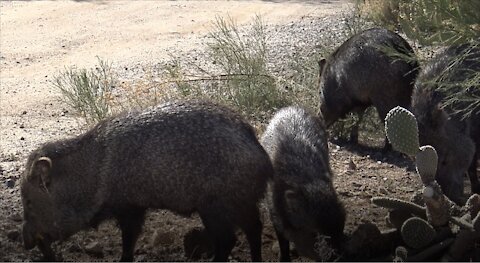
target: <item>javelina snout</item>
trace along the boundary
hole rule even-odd
[[[257,204],[264,194],[268,179],[273,175],[273,169],[269,157],[258,141],[252,127],[237,114],[226,107],[205,101],[177,101],[160,105],[141,112],[134,112],[104,120],[86,133],[75,138],[45,144],[33,152],[28,159],[21,186],[25,225],[24,232],[27,248],[37,245],[46,255],[50,254],[49,242],[65,238],[83,229],[97,225],[105,219],[112,218],[117,220],[122,233],[123,250],[121,261],[132,261],[136,241],[142,229],[146,208],[168,209],[184,216],[198,213],[215,246],[215,260],[226,261],[236,241],[235,227],[241,228],[245,233],[251,249],[252,260],[261,261],[261,239],[262,225]]]
[[[414,51],[406,41],[397,34],[385,29],[374,28],[362,32],[353,36],[336,49],[327,59],[323,59],[319,62],[320,74],[319,86],[320,96],[320,109],[327,127],[339,119],[345,117],[347,113],[354,111],[360,113],[360,117],[366,108],[373,105],[376,109],[381,119],[384,120],[389,110],[398,105],[409,109],[413,86],[418,70],[418,64],[414,57]],[[351,141],[358,142],[358,123],[351,132]],[[412,58],[410,62],[398,58],[398,54]],[[387,140],[386,149],[390,148]]]
[[[464,176],[468,171],[473,193],[480,193],[480,184],[477,177],[477,161],[480,156],[478,152],[480,148],[480,111],[477,106],[473,108],[470,100],[463,101],[462,98],[475,97],[480,97],[480,83],[474,80],[480,69],[480,44],[476,42],[453,46],[442,51],[424,66],[416,81],[412,97],[412,111],[418,120],[420,145],[432,145],[436,149],[438,156],[438,166],[436,178],[445,194],[452,200],[458,203],[463,203],[464,181]],[[463,115],[469,109],[474,109],[470,114]],[[454,103],[447,103],[447,100],[454,101]],[[466,110],[462,114],[461,109]]]
[[[343,206],[338,199],[332,183],[332,174],[329,163],[327,137],[322,120],[303,109],[298,107],[288,107],[280,110],[272,119],[262,137],[261,142],[271,158],[274,169],[274,176],[267,193],[267,198],[269,205],[270,214],[278,239],[280,247],[280,261],[290,261],[289,248],[289,241],[293,242],[300,254],[315,260],[322,259],[315,249],[316,237],[320,234],[330,236],[338,247],[341,242],[345,221],[345,212]]]

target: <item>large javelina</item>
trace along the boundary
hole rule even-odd
[[[480,83],[478,79],[480,68],[480,44],[476,44],[464,44],[448,48],[434,57],[422,70],[418,77],[412,97],[412,110],[418,120],[420,141],[422,145],[431,145],[435,147],[439,158],[436,179],[444,192],[449,198],[458,203],[463,202],[464,180],[464,174],[468,171],[473,192],[480,193],[480,186],[477,176],[477,161],[479,157],[480,141],[480,108],[473,109],[473,113],[466,117],[462,114],[457,112],[457,109],[468,108],[472,106],[470,101],[445,105],[445,99],[458,99],[464,96],[480,97]],[[458,82],[464,82],[463,86]]]
[[[122,232],[123,251],[121,260],[133,261],[134,247],[143,225],[146,208],[167,209],[186,216],[197,211],[215,246],[215,260],[226,261],[235,243],[235,226],[239,226],[246,234],[250,246],[252,260],[261,261],[261,235],[262,229],[257,202],[264,195],[268,178],[272,176],[273,170],[269,157],[258,141],[253,128],[234,112],[222,106],[202,101],[181,101],[163,104],[145,111],[104,120],[86,133],[76,138],[46,144],[30,154],[21,186],[24,215],[23,235],[25,248],[30,249],[37,244],[49,261],[54,259],[54,253],[50,247],[52,241],[65,239],[75,233],[90,226],[95,226],[105,219],[112,218],[116,219]]]
[[[299,107],[289,107],[281,110],[273,117],[261,139],[262,144],[271,158],[274,169],[274,178],[270,185],[267,195],[271,218],[278,238],[280,250],[280,261],[290,261],[289,241],[293,241],[299,254],[316,260],[323,258],[315,248],[317,235],[323,234],[331,237],[334,245],[338,248],[342,240],[345,221],[345,211],[338,199],[332,181],[333,175],[329,165],[328,147],[326,131],[320,118]]]
[[[418,70],[418,64],[414,57],[414,52],[408,43],[403,38],[391,31],[384,29],[374,28],[362,32],[350,38],[339,47],[326,59],[320,60],[320,110],[328,127],[351,111],[356,111],[362,114],[365,109],[372,105],[376,108],[381,119],[384,120],[388,111],[398,105],[409,109],[413,86]],[[358,123],[351,134],[351,141],[358,142]],[[401,57],[410,57],[412,61],[408,62]],[[386,149],[391,147],[386,140]]]

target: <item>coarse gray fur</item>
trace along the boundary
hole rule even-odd
[[[122,231],[123,245],[122,260],[132,260],[135,242],[141,230],[146,209],[151,208],[167,209],[185,216],[198,212],[215,245],[215,260],[226,261],[235,243],[234,226],[239,226],[246,234],[252,250],[252,260],[261,261],[261,233],[262,229],[257,204],[264,194],[268,179],[273,173],[269,157],[257,140],[254,129],[236,113],[226,107],[208,102],[195,100],[166,103],[141,112],[134,112],[104,120],[86,133],[74,138],[45,144],[33,152],[28,159],[21,186],[25,215],[23,232],[26,248],[32,248],[37,245],[48,254],[50,242],[61,240],[85,228],[96,225],[107,218],[116,218]]]
[[[320,118],[299,107],[288,107],[281,110],[274,115],[260,141],[271,158],[274,169],[274,176],[267,193],[271,219],[276,231],[280,246],[280,261],[290,261],[289,248],[289,241],[294,242],[297,250],[302,255],[315,260],[322,259],[315,249],[316,238],[320,234],[329,235],[338,246],[342,238],[345,220],[345,212],[342,204],[338,199],[332,182],[333,176],[329,163],[327,136],[323,122]]]
[[[361,113],[368,107],[373,105],[376,109],[383,122],[388,111],[396,106],[410,107],[411,96],[414,82],[418,72],[418,64],[414,56],[414,52],[406,40],[397,34],[386,29],[378,28],[373,28],[354,35],[340,46],[326,59],[320,60],[320,77],[319,81],[320,101],[320,110],[328,127],[341,118],[345,117],[347,113],[354,111]],[[351,132],[351,141],[358,142],[358,123]],[[405,57],[410,57],[411,61],[404,60]],[[390,148],[387,140],[386,150]]]

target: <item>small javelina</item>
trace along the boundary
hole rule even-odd
[[[338,248],[343,238],[343,232],[345,221],[345,212],[342,204],[338,199],[332,182],[333,176],[329,163],[327,137],[324,125],[320,118],[299,107],[289,107],[280,110],[272,119],[261,139],[262,144],[270,156],[274,169],[273,182],[270,183],[267,198],[269,204],[270,214],[279,242],[281,261],[290,261],[289,241],[293,241],[299,254],[315,260],[322,259],[315,247],[318,235],[326,235],[331,237],[333,245]]]
[[[480,97],[480,83],[477,78],[480,71],[480,44],[466,44],[449,47],[435,56],[422,70],[417,79],[412,97],[412,110],[418,120],[420,141],[421,145],[433,145],[438,153],[438,166],[436,178],[444,193],[452,200],[458,203],[463,203],[464,181],[464,174],[468,172],[473,192],[480,193],[480,186],[477,176],[477,160],[480,156],[479,152],[480,146],[480,108],[473,109],[472,114],[465,116],[456,110],[461,109],[466,109],[472,106],[470,101],[445,104],[447,98],[458,99],[463,96]]]
[[[223,106],[201,101],[178,101],[160,105],[142,112],[130,113],[103,121],[86,133],[75,138],[45,144],[30,154],[21,185],[22,200],[24,208],[23,238],[25,247],[30,250],[37,244],[48,260],[53,260],[55,255],[49,244],[56,240],[62,240],[81,230],[98,224],[105,219],[112,218],[117,220],[122,233],[123,250],[121,261],[133,261],[135,244],[143,225],[146,208],[167,209],[184,216],[198,213],[215,246],[215,261],[226,261],[235,243],[235,226],[241,228],[245,233],[250,245],[252,261],[261,261],[261,239],[262,225],[257,204],[266,191],[267,181],[274,173],[269,157],[257,139],[254,129],[237,114]]]
[[[403,38],[391,31],[384,29],[375,28],[367,30],[355,35],[346,41],[331,54],[328,59],[323,59],[319,61],[320,71],[319,85],[320,89],[320,110],[328,127],[351,111],[358,111],[361,117],[364,110],[371,105],[375,107],[381,119],[384,120],[388,111],[398,105],[409,109],[413,86],[418,70],[418,64],[414,57],[414,52],[408,43]],[[358,142],[358,122],[351,133],[351,141]],[[409,62],[403,60],[402,55],[413,59]],[[386,149],[390,149],[390,144],[386,141]],[[399,53],[391,55],[387,53]]]

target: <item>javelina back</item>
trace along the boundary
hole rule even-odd
[[[461,203],[464,188],[463,177],[468,170],[473,192],[480,193],[480,186],[477,176],[477,161],[479,157],[480,141],[480,109],[476,109],[466,118],[455,110],[472,106],[469,102],[458,103],[445,105],[445,98],[459,98],[464,95],[480,97],[480,84],[477,77],[476,82],[472,75],[480,73],[480,44],[465,44],[448,48],[434,57],[422,70],[418,77],[412,97],[412,111],[416,116],[419,127],[420,145],[434,145],[439,158],[436,179],[447,196],[457,203]],[[462,85],[457,83],[470,79],[470,85]]]
[[[29,249],[37,245],[52,260],[51,243],[56,240],[62,240],[85,228],[96,225],[105,219],[112,218],[117,219],[122,233],[123,251],[121,260],[133,261],[135,243],[141,231],[146,208],[167,209],[186,216],[197,211],[215,246],[215,260],[226,261],[236,241],[234,226],[238,226],[245,232],[250,245],[252,260],[261,262],[261,235],[262,229],[257,202],[264,194],[268,178],[272,176],[273,171],[269,157],[258,141],[252,127],[237,114],[223,106],[201,101],[178,101],[157,106],[142,112],[132,113],[103,121],[86,133],[76,138],[46,144],[30,154],[21,186],[22,199],[24,207],[24,219],[23,234],[25,247]]]
[[[280,249],[280,261],[290,261],[289,241],[294,242],[299,253],[312,259],[321,259],[314,247],[318,234],[323,234],[331,237],[337,246],[343,236],[343,232],[345,221],[345,211],[338,199],[332,182],[333,176],[329,163],[327,136],[322,120],[303,109],[298,107],[289,107],[280,110],[272,119],[261,139],[262,144],[271,158],[274,169],[274,176],[267,195],[269,204],[270,214],[278,238]]]
[[[414,52],[408,43],[397,34],[385,29],[374,28],[362,32],[351,37],[333,52],[327,60],[323,59],[319,62],[320,68],[320,110],[328,127],[351,111],[358,111],[361,115],[365,109],[372,105],[376,108],[381,119],[384,120],[389,110],[398,105],[409,109],[414,81],[416,77],[418,64],[416,60],[408,61],[387,55],[388,52],[398,52],[397,56],[407,56],[414,59]],[[358,123],[351,135],[351,141],[358,142]],[[385,146],[390,147],[387,140]]]

